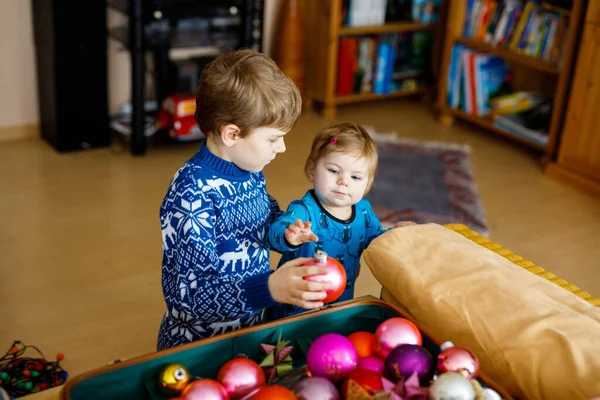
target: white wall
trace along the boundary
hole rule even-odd
[[[30,0],[0,0],[0,119],[0,128],[13,126],[34,124],[38,123],[37,84],[33,38],[32,20]]]
[[[36,78],[32,20],[30,0],[0,0],[0,128],[24,125],[35,124],[39,122],[37,98],[37,82]],[[130,102],[130,58],[128,52],[121,50],[121,46],[115,41],[111,39],[108,44],[109,51],[108,62],[109,84],[109,107],[112,112],[120,103]],[[275,19],[282,0],[265,0],[265,19],[263,47],[266,53],[270,55],[274,34]],[[110,10],[108,14],[109,27],[124,22],[124,17],[117,12]]]

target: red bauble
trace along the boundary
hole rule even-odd
[[[344,398],[348,397],[347,396],[349,381],[353,380],[369,393],[372,393],[372,391],[378,391],[383,389],[382,375],[376,372],[369,370],[359,368],[351,372],[347,377],[344,382],[342,386],[342,393]]]
[[[397,317],[395,318],[391,318],[381,323],[375,332],[376,344],[376,354],[385,360],[390,352],[396,347],[402,344],[411,344],[421,346],[422,344],[422,337],[418,328],[409,320]]]
[[[230,396],[232,400],[238,400],[255,390],[265,385],[266,381],[264,373],[260,366],[255,362],[245,357],[240,356],[233,359],[224,364],[219,371],[217,377],[217,381],[222,384],[225,389]]]
[[[320,282],[328,282],[333,285],[333,289],[326,291],[327,295],[323,302],[328,303],[335,301],[342,295],[346,287],[347,279],[345,269],[338,261],[333,258],[328,256],[323,250],[316,250],[314,257],[305,264],[306,266],[315,265],[325,267],[330,271],[326,274],[314,275],[304,277],[305,280]]]
[[[297,396],[289,389],[283,386],[277,385],[271,386],[266,386],[259,389],[255,394],[250,397],[250,400],[297,400]]]
[[[199,379],[188,384],[183,390],[179,399],[186,400],[229,400],[230,396],[222,385],[217,381],[210,379]]]
[[[348,338],[354,346],[356,348],[359,358],[369,357],[375,355],[376,342],[374,334],[368,332],[362,331],[349,334]]]
[[[437,367],[439,373],[450,372],[459,372],[464,373],[467,377],[471,378],[477,375],[479,368],[479,362],[476,356],[469,350],[465,348],[457,346],[453,346],[442,350],[438,356]]]

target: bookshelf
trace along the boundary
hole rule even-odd
[[[305,19],[304,32],[305,30],[307,72],[306,91],[305,95],[311,103],[319,107],[322,115],[331,119],[335,114],[338,106],[353,103],[374,101],[393,98],[428,95],[433,89],[432,85],[391,92],[386,94],[364,93],[355,93],[347,95],[338,95],[337,91],[339,44],[342,37],[375,36],[387,34],[410,32],[430,32],[434,35],[431,60],[434,65],[430,67],[431,82],[435,82],[435,75],[437,71],[435,59],[438,52],[441,56],[441,47],[442,23],[424,23],[411,21],[401,22],[387,22],[381,25],[359,26],[342,26],[342,14],[343,0],[305,0],[303,3]],[[446,1],[444,0],[440,8],[438,21],[442,21]]]
[[[450,125],[457,119],[469,122],[492,132],[512,139],[542,153],[542,160],[547,163],[554,157],[564,121],[565,109],[568,100],[574,60],[577,55],[577,46],[581,33],[586,0],[564,0],[562,4],[570,10],[568,30],[565,37],[563,55],[560,65],[541,58],[537,58],[505,47],[496,47],[484,41],[464,36],[464,26],[467,13],[467,1],[453,1],[449,4],[443,41],[442,62],[437,97],[437,107],[440,113],[440,121],[445,125]],[[473,115],[451,107],[447,104],[448,80],[453,47],[457,44],[461,44],[477,52],[491,54],[504,59],[515,75],[513,90],[538,90],[544,92],[552,101],[552,113],[550,118],[547,143],[543,145],[496,127],[491,118]]]

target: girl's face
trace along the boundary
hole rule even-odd
[[[369,170],[370,164],[367,159],[363,158],[356,154],[349,154],[341,152],[332,152],[318,160],[313,170],[309,176],[314,188],[315,192],[321,203],[328,210],[336,208],[349,208],[360,201],[365,194],[371,178],[369,174]]]

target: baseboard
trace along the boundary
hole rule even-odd
[[[546,174],[551,177],[567,183],[578,188],[586,191],[597,196],[600,196],[600,183],[578,174],[557,163],[549,163],[546,169]]]
[[[39,124],[30,124],[26,125],[20,125],[16,126],[0,127],[0,142],[6,142],[36,137],[40,137],[40,128]]]

